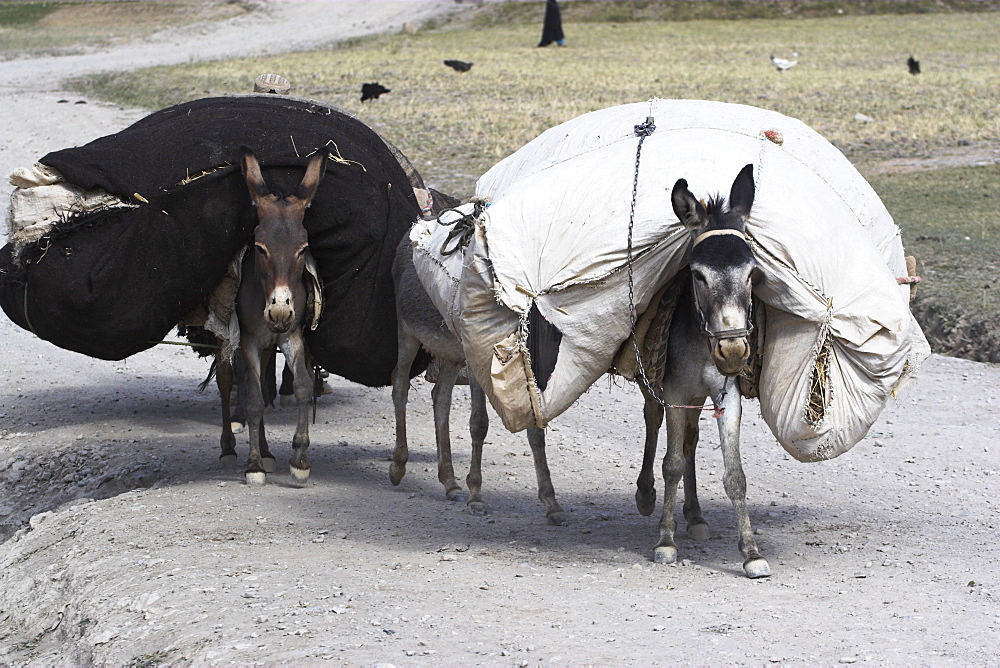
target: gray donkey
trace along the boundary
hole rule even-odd
[[[446,498],[459,501],[463,495],[461,487],[455,478],[452,460],[449,427],[452,390],[465,364],[465,359],[461,342],[448,328],[443,317],[426,292],[416,272],[413,262],[413,249],[408,237],[404,237],[397,249],[393,267],[393,275],[396,293],[399,349],[392,393],[396,420],[396,444],[390,469],[390,481],[397,486],[404,476],[408,455],[406,428],[406,409],[409,387],[408,370],[422,347],[440,362],[440,373],[432,392],[438,460],[438,478],[445,488]],[[479,515],[485,514],[485,505],[482,499],[482,450],[489,424],[484,391],[469,374],[471,398],[470,433],[472,444],[472,457],[467,482],[469,493],[467,504],[470,512]],[[527,435],[534,460],[539,498],[545,505],[548,522],[555,525],[566,525],[566,514],[556,500],[545,453],[545,431],[538,428],[529,428]]]
[[[678,180],[672,191],[672,206],[680,221],[697,234],[689,258],[689,274],[682,280],[676,310],[670,323],[661,397],[666,409],[667,451],[662,466],[665,489],[659,541],[655,548],[654,561],[669,564],[677,561],[675,504],[678,482],[684,477],[684,513],[688,535],[697,540],[708,539],[708,528],[701,512],[696,490],[695,464],[700,406],[711,396],[716,411],[724,465],[724,488],[734,507],[740,536],[739,547],[745,559],[743,566],[748,578],[769,577],[769,563],[761,556],[753,536],[746,503],[746,481],[740,458],[739,444],[741,397],[736,376],[745,368],[751,352],[750,335],[752,331],[752,280],[757,265],[744,231],[755,196],[752,165],[745,166],[733,182],[728,202],[717,196],[704,205],[695,198],[684,179]],[[653,466],[657,445],[657,434],[664,415],[664,406],[653,398],[648,389],[640,383],[645,399],[646,442],[642,468],[637,483],[636,501],[640,514],[651,515],[655,505]]]

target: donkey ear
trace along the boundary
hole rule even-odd
[[[755,187],[753,177],[753,164],[747,164],[740,172],[737,176],[732,186],[729,198],[729,211],[737,215],[744,221],[748,218],[754,201],[755,193]]]
[[[258,200],[270,194],[270,191],[263,178],[258,161],[251,149],[245,146],[241,146],[241,169],[249,190],[253,205],[256,206]]]
[[[308,164],[302,181],[294,193],[294,197],[302,201],[304,208],[308,208],[317,191],[319,185],[325,173],[328,161],[329,149],[324,148],[313,155]]]
[[[682,178],[675,183],[671,195],[672,207],[680,222],[688,227],[697,228],[707,223],[707,212],[703,204],[697,200],[689,190],[687,181]]]

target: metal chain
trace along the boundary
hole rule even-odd
[[[634,300],[634,290],[632,260],[632,241],[641,154],[644,139],[655,131],[654,117],[649,116],[644,123],[635,126],[634,130],[639,139],[636,155],[628,231],[627,248],[627,267],[629,302],[631,323],[630,336],[636,356],[637,366],[642,384],[645,388],[647,396],[651,396],[662,408],[685,408],[716,411],[716,416],[720,416],[721,412],[718,404],[713,401],[714,407],[678,405],[668,404],[663,401],[658,390],[654,389],[648,378],[644,367],[635,332],[637,317]],[[725,395],[724,390],[720,402]]]

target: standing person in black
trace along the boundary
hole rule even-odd
[[[544,47],[556,42],[557,46],[564,46],[564,35],[561,24],[561,17],[559,8],[556,0],[546,0],[546,8],[544,18],[542,39],[537,47]]]

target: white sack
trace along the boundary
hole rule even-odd
[[[870,186],[835,147],[797,120],[754,107],[702,101],[655,100],[592,112],[549,130],[489,170],[477,183],[477,196],[492,199],[466,258],[455,314],[470,368],[510,431],[545,425],[569,407],[608,367],[630,328],[626,246],[637,144],[634,126],[653,116],[657,130],[643,142],[633,233],[634,304],[641,314],[653,294],[685,264],[691,238],[672,213],[669,192],[678,178],[686,178],[697,197],[726,193],[742,166],[753,163],[758,189],[747,230],[765,277],[754,293],[769,307],[760,389],[762,413],[776,437],[793,456],[803,460],[828,459],[847,450],[863,437],[891,394],[930,351],[908,308],[908,289],[894,280],[907,274],[898,229]],[[563,335],[556,366],[545,390],[539,392],[526,357],[527,315],[532,303]],[[816,357],[828,347],[826,402],[819,420],[806,415]]]

